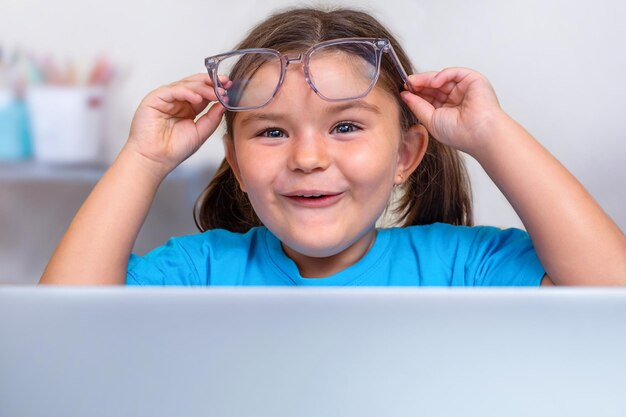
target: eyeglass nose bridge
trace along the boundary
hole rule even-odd
[[[283,62],[283,73],[280,80],[278,88],[282,87],[283,82],[287,72],[287,69],[290,63],[298,63],[302,64],[306,82],[315,93],[321,96],[318,90],[311,80],[308,67],[309,55],[306,53],[294,53],[290,54],[282,54],[281,58]]]
[[[286,54],[282,55],[286,68],[291,62],[302,63],[303,63],[304,59],[304,54],[302,53],[295,53],[291,54]]]

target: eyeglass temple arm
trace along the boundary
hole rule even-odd
[[[407,73],[400,62],[400,61],[391,44],[387,44],[388,50],[387,50],[390,55],[392,59],[393,63],[405,84],[407,88],[411,93],[415,93],[409,82]]]

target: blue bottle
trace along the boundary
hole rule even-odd
[[[29,121],[27,108],[25,102],[8,91],[0,91],[0,161],[16,161],[26,159],[32,157],[32,150]]]

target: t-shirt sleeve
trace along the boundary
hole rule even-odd
[[[177,239],[173,238],[164,245],[155,249],[143,256],[132,254],[129,260],[127,271],[126,284],[129,285],[207,285],[201,281],[199,271],[191,256],[183,245],[180,244]]]
[[[473,280],[473,285],[480,286],[536,286],[540,284],[545,271],[538,258],[529,236],[525,231],[513,228],[504,230],[493,227],[479,227],[474,229],[474,234],[468,248],[465,276]]]

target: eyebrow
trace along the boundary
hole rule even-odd
[[[325,109],[325,113],[330,114],[338,113],[355,108],[365,110],[379,115],[383,113],[380,108],[374,104],[367,103],[363,100],[356,100],[352,101],[349,101],[338,104],[332,104]],[[268,112],[260,113],[262,112],[247,112],[242,118],[240,122],[241,126],[245,126],[254,122],[261,121],[281,121],[288,118],[284,113]]]
[[[241,126],[245,126],[249,124],[253,123],[257,121],[280,121],[286,119],[285,115],[280,113],[253,113],[247,112],[242,118],[240,122]]]
[[[334,104],[330,106],[326,109],[326,113],[338,113],[343,111],[352,109],[356,108],[368,111],[377,114],[383,114],[380,108],[374,104],[367,103],[367,102],[361,99],[356,100],[344,102],[339,104]]]

